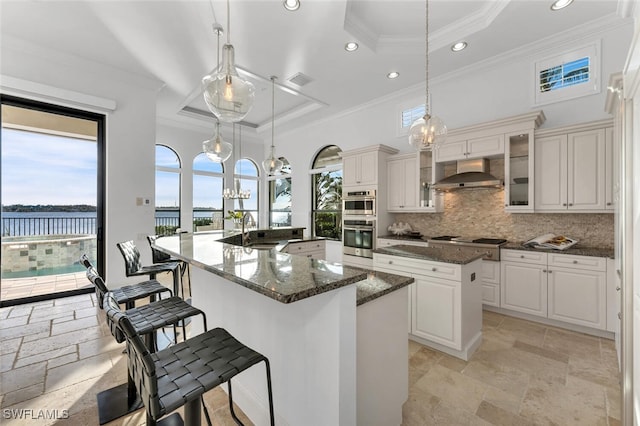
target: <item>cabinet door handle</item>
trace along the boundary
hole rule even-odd
[[[562,206],[567,206],[567,204],[565,203],[563,203]]]
[[[543,268],[542,272],[545,273],[548,271],[544,269]]]
[[[505,204],[505,207],[509,207],[509,204]]]
[[[393,264],[393,261],[389,260],[388,263],[389,264]]]
[[[622,318],[621,315],[621,313],[620,311],[617,315],[619,320],[623,319]]]
[[[435,272],[437,271],[437,268],[436,267],[432,267],[432,271]]]
[[[552,270],[548,270],[549,275],[551,272],[552,274]]]
[[[606,204],[607,206],[611,206],[612,204],[612,202],[607,202]]]
[[[523,259],[526,257],[523,255],[522,255],[519,257]]]
[[[573,203],[570,203],[567,205],[572,206],[573,206]]]
[[[618,285],[616,288],[616,291],[620,291],[621,289],[620,285],[619,287]]]
[[[573,260],[573,264],[578,264],[578,261],[577,260]]]

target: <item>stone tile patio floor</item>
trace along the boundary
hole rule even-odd
[[[22,298],[78,289],[87,287],[91,285],[87,280],[85,272],[72,273],[19,278],[2,279],[0,285],[0,300],[4,301]]]
[[[485,311],[483,323],[483,343],[468,363],[409,341],[410,369],[409,374],[410,394],[403,410],[403,425],[620,425],[620,395],[615,349],[612,341],[513,318]],[[0,405],[1,409],[68,410],[69,418],[56,420],[38,419],[26,424],[97,424],[96,393],[126,381],[126,360],[122,345],[116,343],[104,323],[102,312],[96,307],[95,295],[91,294],[0,309]],[[218,387],[204,397],[215,425],[232,425],[225,393]],[[109,424],[118,425],[137,425],[146,422],[141,410]],[[2,425],[25,424],[20,420],[3,418]]]

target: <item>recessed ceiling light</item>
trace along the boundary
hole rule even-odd
[[[391,79],[395,79],[395,78],[399,77],[400,74],[398,72],[392,71],[394,72],[390,72],[387,74],[387,78]]]
[[[360,47],[359,46],[356,42],[349,42],[345,44],[345,50],[351,52],[356,50]]]
[[[461,51],[467,47],[467,43],[463,41],[459,42],[458,42],[451,46],[451,50],[455,52]]]
[[[284,0],[283,3],[285,9],[289,11],[295,11],[299,9],[300,7],[300,0]]]
[[[573,1],[574,0],[556,0],[551,6],[551,10],[556,11],[564,8],[570,5]]]

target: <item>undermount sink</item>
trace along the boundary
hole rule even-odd
[[[277,240],[258,240],[252,241],[250,238],[248,242],[243,244],[243,239],[241,234],[237,234],[220,240],[218,241],[238,246],[246,247],[254,249],[271,249],[277,246],[277,245],[285,243],[287,241]]]

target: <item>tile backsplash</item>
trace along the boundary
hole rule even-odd
[[[585,214],[581,213],[508,213],[504,211],[504,193],[503,189],[488,188],[484,189],[463,190],[444,194],[444,211],[440,213],[410,213],[394,214],[393,222],[408,222],[414,230],[419,231],[425,236],[452,235],[504,238],[514,242],[524,241],[546,233],[551,233],[565,235],[578,240],[581,246],[589,247],[614,248],[614,215],[606,213]]]

